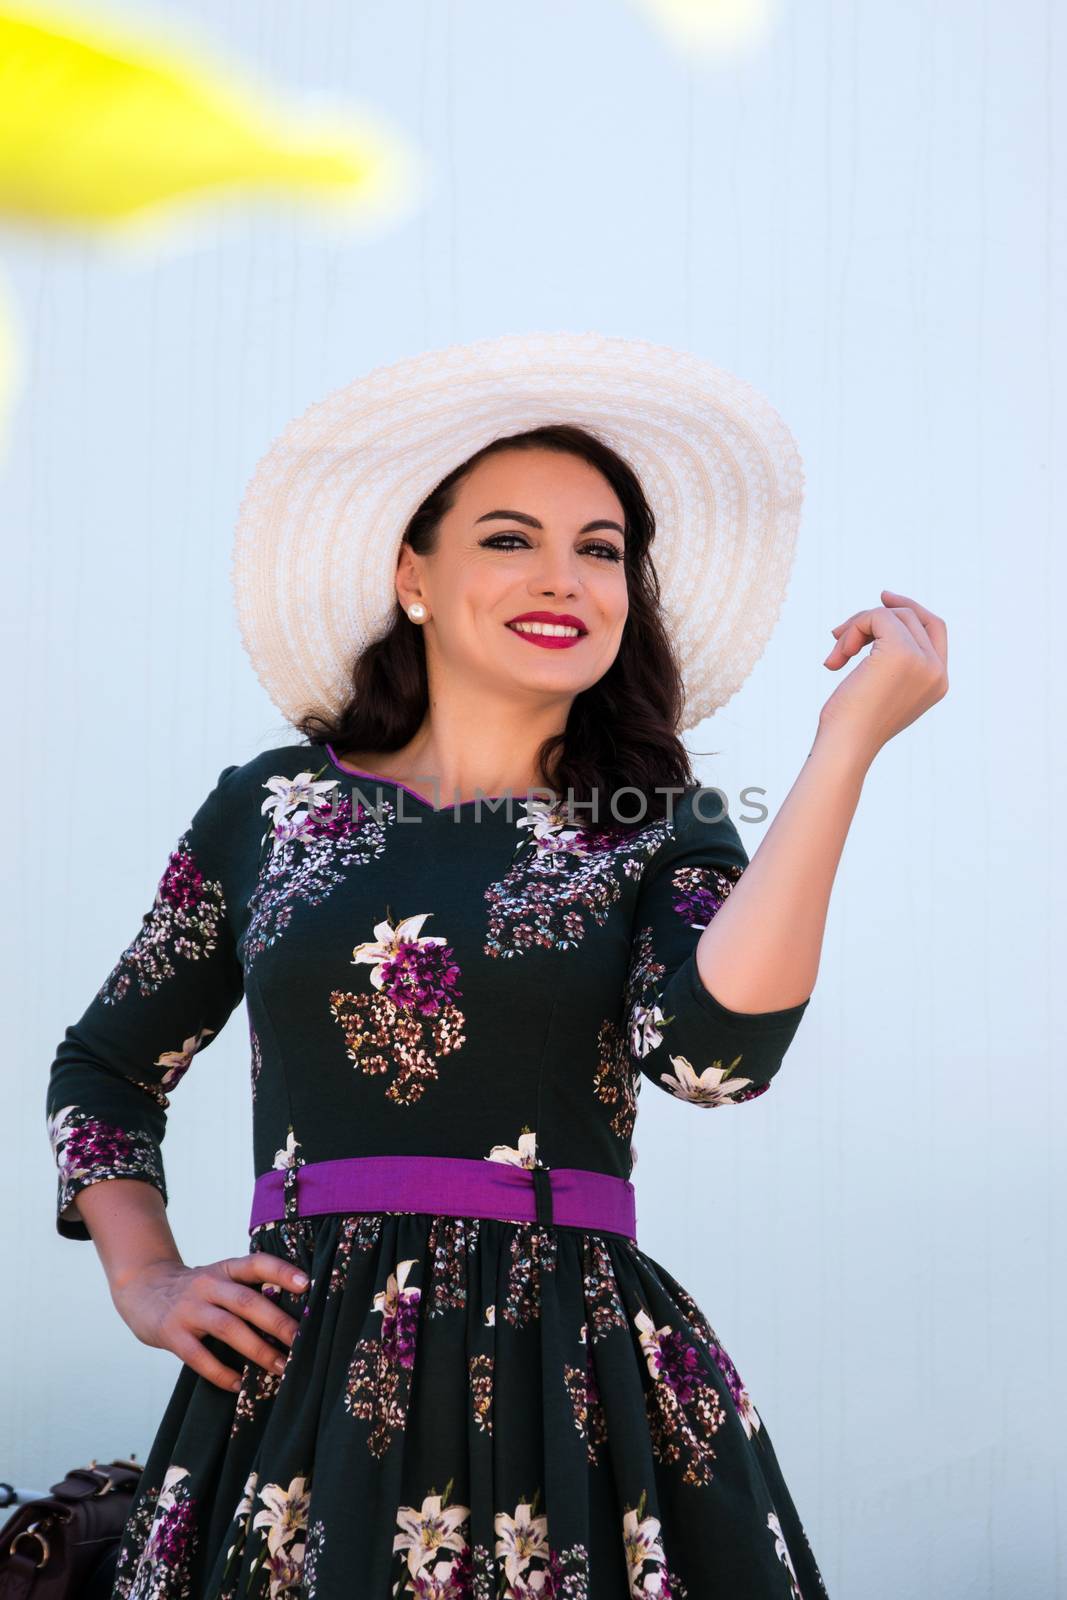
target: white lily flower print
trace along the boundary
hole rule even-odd
[[[646,1056],[663,1042],[662,1028],[668,1020],[658,1004],[647,1006],[636,1004],[631,1011],[630,1020],[630,1037],[632,1053],[638,1057]]]
[[[644,1494],[637,1508],[625,1510],[623,1517],[623,1542],[626,1555],[631,1596],[640,1596],[659,1592],[660,1575],[665,1559],[660,1537],[661,1521],[653,1516],[643,1516]],[[650,1562],[655,1564],[655,1571],[647,1576],[656,1578],[656,1586],[651,1588],[645,1583],[645,1567]]]
[[[168,1068],[161,1079],[161,1088],[166,1089],[173,1088],[188,1069],[193,1056],[200,1047],[205,1039],[213,1034],[214,1030],[204,1026],[194,1034],[184,1040],[181,1051],[164,1051],[156,1060],[154,1064]]]
[[[774,1512],[769,1512],[767,1522],[775,1541],[775,1553],[786,1568],[790,1578],[791,1600],[804,1600],[797,1579],[797,1574],[783,1533],[778,1515]]]
[[[420,936],[420,929],[431,913],[422,913],[404,919],[394,926],[387,920],[377,923],[374,929],[375,939],[356,946],[352,953],[352,964],[369,963],[372,967],[370,982],[380,991],[384,986],[383,966],[397,955],[401,946],[407,944],[425,947],[445,945],[447,941],[441,936]]]
[[[587,854],[587,847],[583,829],[563,817],[557,804],[544,800],[520,801],[526,814],[516,819],[516,827],[529,828],[538,853],[551,853],[568,852],[578,855]]]
[[[675,1074],[663,1073],[659,1077],[669,1090],[679,1098],[702,1107],[715,1107],[728,1103],[751,1098],[765,1087],[754,1088],[754,1080],[739,1076],[731,1077],[741,1062],[742,1056],[738,1055],[727,1068],[717,1061],[699,1073],[684,1056],[670,1056]]]
[[[546,1515],[533,1515],[533,1503],[520,1501],[513,1516],[503,1511],[496,1513],[494,1520],[496,1539],[495,1553],[498,1559],[503,1559],[506,1577],[512,1586],[526,1579],[531,1563],[541,1558],[547,1559],[550,1554],[548,1542],[548,1519]],[[543,1586],[544,1574],[531,1575],[529,1586],[535,1590]]]
[[[493,1145],[489,1155],[482,1159],[503,1162],[529,1168],[538,1166],[536,1150],[536,1133],[527,1128],[520,1134],[517,1148],[503,1144]]]
[[[404,1302],[417,1305],[421,1292],[416,1286],[409,1290],[405,1286],[412,1267],[416,1264],[416,1259],[412,1258],[398,1263],[396,1270],[389,1274],[386,1289],[376,1294],[373,1301],[374,1309],[388,1322],[396,1318]]]
[[[320,810],[320,800],[329,795],[336,795],[339,785],[338,779],[316,780],[309,770],[292,777],[276,776],[269,778],[264,785],[270,792],[261,805],[261,814],[270,813],[275,849],[288,839],[303,837],[305,826],[313,812]]]
[[[296,1152],[300,1145],[300,1141],[296,1139],[294,1130],[290,1125],[285,1146],[276,1152],[273,1163],[273,1170],[287,1169],[304,1163],[304,1158],[297,1156]]]
[[[263,1508],[252,1518],[253,1529],[266,1528],[267,1549],[273,1557],[305,1530],[310,1497],[305,1476],[296,1476],[290,1482],[287,1489],[279,1483],[267,1483],[258,1492],[258,1497],[263,1503]]]
[[[404,1552],[408,1571],[412,1577],[417,1577],[434,1564],[442,1551],[464,1552],[467,1542],[461,1531],[470,1515],[470,1508],[462,1505],[445,1506],[444,1502],[451,1487],[451,1481],[443,1494],[431,1494],[424,1497],[420,1508],[400,1506],[396,1523],[400,1531],[394,1536],[393,1547],[394,1553]]]
[[[235,1510],[235,1518],[241,1519],[250,1515],[254,1502],[254,1493],[258,1480],[258,1471],[254,1468],[249,1474],[242,1493],[242,1497]]]

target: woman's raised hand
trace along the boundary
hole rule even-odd
[[[201,1340],[205,1334],[225,1342],[240,1354],[269,1371],[280,1373],[300,1324],[255,1285],[270,1284],[300,1294],[308,1285],[292,1262],[262,1251],[194,1267],[170,1259],[149,1263],[111,1287],[112,1299],[120,1315],[143,1344],[170,1350],[195,1371],[223,1389],[238,1391],[242,1380],[232,1367],[215,1357]],[[283,1343],[283,1351],[263,1336],[272,1335]]]
[[[940,700],[948,690],[946,625],[943,619],[910,597],[882,589],[883,606],[857,612],[832,629],[836,642],[823,664],[835,671],[870,643],[872,649],[834,691],[820,712],[819,729],[832,729],[835,737],[843,733],[868,751],[871,757],[887,742]]]

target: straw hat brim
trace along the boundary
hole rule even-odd
[[[780,614],[793,561],[805,479],[793,435],[770,402],[747,382],[691,353],[629,337],[566,332],[505,335],[419,354],[373,370],[308,408],[285,428],[256,466],[240,506],[230,574],[243,644],[265,690],[291,723],[313,710],[335,714],[350,692],[351,666],[359,651],[389,628],[396,609],[395,575],[400,539],[413,513],[436,484],[461,461],[493,439],[546,423],[573,422],[593,432],[620,454],[638,475],[657,522],[652,552],[666,618],[685,685],[685,732],[733,697],[763,652]]]

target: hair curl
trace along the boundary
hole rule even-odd
[[[422,502],[402,537],[418,555],[434,551],[441,519],[453,507],[459,482],[484,458],[506,450],[547,449],[575,455],[598,469],[614,490],[624,510],[625,564],[629,609],[616,658],[598,681],[575,695],[563,731],[548,736],[539,747],[536,760],[541,780],[554,795],[596,805],[595,811],[583,805],[583,825],[616,826],[611,799],[621,789],[639,789],[644,804],[639,823],[666,815],[666,790],[678,791],[695,783],[689,756],[677,732],[684,701],[683,681],[665,625],[658,578],[651,556],[656,520],[635,472],[609,445],[576,424],[550,424],[491,441],[452,470]],[[351,690],[335,717],[312,711],[294,724],[311,743],[329,743],[337,750],[391,752],[404,747],[422,726],[429,701],[425,646],[420,626],[411,621],[398,601],[390,628],[358,654],[351,668]],[[619,797],[623,818],[642,805],[633,795]]]

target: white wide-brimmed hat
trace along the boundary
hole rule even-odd
[[[351,691],[351,666],[361,649],[388,630],[396,613],[395,568],[403,531],[427,494],[460,462],[496,438],[548,423],[580,424],[618,452],[638,475],[657,524],[651,554],[686,694],[682,732],[695,726],[732,697],[758,660],[777,622],[791,572],[804,487],[802,461],[789,429],[767,399],[745,381],[684,350],[594,332],[504,335],[422,353],[373,370],[313,405],[287,426],[256,466],[240,507],[231,572],[243,646],[271,699],[292,723],[311,711],[336,713]]]

